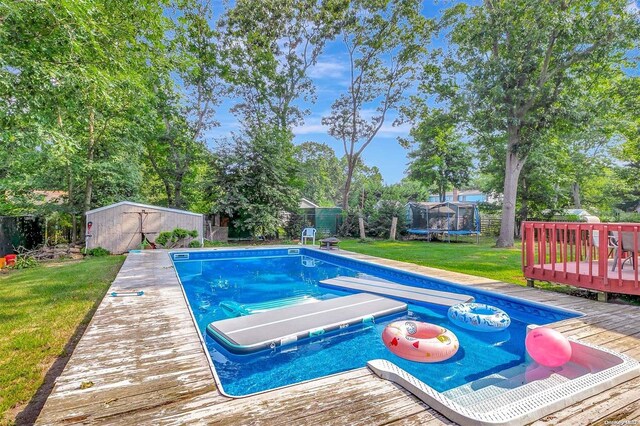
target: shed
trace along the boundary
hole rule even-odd
[[[198,240],[203,243],[204,215],[187,211],[124,201],[86,212],[87,234],[87,249],[102,247],[115,254],[120,254],[133,249],[138,249],[145,238],[150,242],[154,242],[160,232],[171,231],[176,228],[198,231]]]

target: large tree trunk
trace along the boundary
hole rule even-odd
[[[348,203],[351,184],[355,166],[356,162],[350,158],[348,161],[347,170],[347,174],[345,183],[344,188],[342,203],[342,208],[347,211],[348,207]]]
[[[69,164],[67,168],[68,176],[68,201],[69,211],[71,215],[72,219],[71,241],[74,245],[77,241],[77,217],[74,204],[74,188],[73,181],[72,168]]]
[[[182,184],[184,177],[185,173],[181,172],[176,175],[174,185],[174,194],[173,205],[168,206],[179,209],[184,209],[184,201],[182,197]]]
[[[93,175],[92,166],[94,158],[95,148],[95,112],[92,106],[90,107],[89,116],[89,141],[87,153],[87,163],[88,169],[86,178],[84,199],[83,206],[83,213],[85,213],[91,209],[91,203],[93,184]]]
[[[496,242],[496,247],[511,247],[514,245],[516,202],[519,175],[526,160],[520,159],[514,149],[519,139],[518,131],[514,129],[510,130],[506,161],[503,200],[503,205],[500,234]]]
[[[580,187],[579,183],[575,182],[572,185],[572,195],[574,202],[574,208],[578,209],[582,209],[581,202]]]

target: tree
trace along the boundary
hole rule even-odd
[[[254,236],[262,236],[275,235],[282,224],[282,212],[295,210],[299,203],[299,190],[302,185],[297,178],[298,167],[293,157],[293,151],[290,142],[291,135],[275,126],[270,128],[264,128],[250,139],[236,137],[234,141],[218,151],[214,167],[216,171],[212,179],[212,189],[211,194],[214,199],[213,213],[224,213],[232,218],[234,225],[241,229],[251,231]]]
[[[226,48],[225,77],[232,86],[236,96],[242,100],[232,108],[243,121],[245,131],[260,131],[260,127],[277,125],[284,130],[290,130],[293,125],[302,123],[305,112],[294,102],[300,99],[313,100],[314,85],[307,75],[309,68],[315,64],[327,41],[333,38],[342,24],[348,1],[338,0],[310,0],[288,1],[240,0],[220,19],[221,43]]]
[[[469,183],[472,160],[468,145],[462,139],[458,131],[454,119],[440,110],[433,110],[429,115],[424,117],[410,132],[413,142],[418,144],[418,148],[408,155],[412,160],[409,166],[409,177],[421,181],[428,185],[435,185],[441,202],[445,201],[446,192],[450,187],[459,188]]]
[[[338,98],[332,105],[330,114],[322,119],[322,124],[329,126],[329,134],[342,143],[347,161],[347,173],[343,191],[342,206],[348,208],[353,174],[364,150],[371,144],[387,119],[389,113],[400,106],[405,98],[405,93],[412,84],[417,73],[420,61],[424,59],[426,51],[425,47],[433,29],[433,22],[424,18],[421,12],[421,2],[416,0],[396,0],[381,2],[373,2],[357,0],[352,2],[349,14],[349,24],[343,28],[342,37],[347,50],[350,75],[347,91]],[[375,110],[372,116],[368,116],[367,110]]]
[[[0,97],[2,101],[2,142],[20,151],[15,163],[32,161],[35,157],[26,153],[31,150],[43,159],[43,166],[34,170],[31,177],[37,176],[43,170],[55,170],[55,176],[48,176],[51,185],[68,191],[69,212],[76,213],[89,210],[95,201],[98,185],[107,193],[129,194],[137,190],[138,160],[141,142],[135,121],[137,116],[149,106],[144,103],[148,91],[147,78],[157,45],[162,42],[167,23],[157,2],[147,1],[128,2],[114,7],[113,2],[106,0],[88,3],[60,2],[14,2],[2,7],[3,22],[0,41],[6,52],[2,57]],[[33,190],[42,178],[25,180]]]
[[[300,177],[304,184],[301,195],[319,205],[328,207],[335,206],[339,201],[340,188],[339,184],[342,171],[340,165],[340,161],[336,156],[334,150],[327,145],[322,143],[308,141],[301,144],[295,147],[294,157],[300,166]]]
[[[639,33],[638,16],[628,9],[626,0],[602,0],[594,2],[589,0],[534,2],[524,0],[508,1],[485,0],[481,6],[456,5],[445,13],[444,25],[451,24],[450,35],[452,54],[443,61],[444,78],[430,79],[430,90],[437,92],[457,110],[462,112],[481,149],[489,149],[496,144],[505,145],[505,156],[502,221],[501,230],[496,245],[500,247],[513,246],[518,178],[533,148],[545,140],[540,135],[566,117],[572,93],[580,89],[578,84],[584,80],[575,77],[606,78],[610,70],[620,68],[625,62],[625,53],[636,45]]]
[[[218,40],[216,32],[211,28],[209,21],[213,19],[213,13],[209,1],[182,0],[177,3],[176,17],[172,22],[173,37],[163,49],[168,57],[167,63],[155,64],[160,68],[157,77],[153,83],[155,89],[153,95],[156,126],[145,142],[145,157],[152,169],[161,181],[166,197],[166,204],[171,207],[186,208],[189,204],[184,196],[185,188],[189,191],[194,180],[194,174],[202,165],[207,164],[206,159],[208,152],[204,139],[204,132],[218,124],[214,119],[215,112],[214,107],[218,106],[226,89],[222,77],[222,69],[220,55],[217,48]],[[174,71],[178,82],[168,78],[170,71]]]

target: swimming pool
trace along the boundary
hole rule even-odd
[[[248,395],[366,366],[371,359],[387,359],[441,393],[499,371],[525,364],[524,341],[528,324],[546,324],[580,315],[575,312],[555,308],[373,264],[310,249],[284,249],[221,250],[171,253],[173,261],[195,320],[206,345],[224,393],[236,397]],[[318,284],[321,280],[342,276],[354,277],[365,274],[412,286],[471,295],[480,303],[487,303],[501,308],[511,316],[512,324],[507,330],[494,333],[478,333],[457,327],[448,320],[446,307],[408,301],[408,312],[378,319],[375,323],[362,324],[276,348],[245,355],[232,354],[206,334],[206,327],[210,322],[228,318],[228,311],[222,307],[235,304],[244,305],[283,299],[307,297],[320,300],[352,294]],[[386,324],[399,319],[409,319],[439,324],[453,331],[459,339],[460,348],[456,355],[446,361],[432,364],[415,363],[395,356],[384,345],[380,336]]]

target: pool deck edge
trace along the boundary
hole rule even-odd
[[[96,312],[49,397],[36,423],[41,424],[107,423],[112,424],[200,423],[219,424],[341,424],[419,424],[438,425],[451,423],[412,395],[363,368],[241,399],[228,399],[217,390],[210,364],[167,251],[158,249],[129,255]],[[567,335],[612,349],[640,360],[640,307],[607,304],[542,290],[522,287],[493,280],[339,250],[334,250],[333,254],[421,274],[532,301],[584,312],[585,316],[554,323],[553,327]],[[640,419],[640,392],[612,392],[603,393],[558,411],[540,420],[535,424],[584,424],[605,419]],[[143,290],[144,296],[110,297],[111,291]],[[640,378],[621,384],[621,389],[634,389],[640,385]]]

